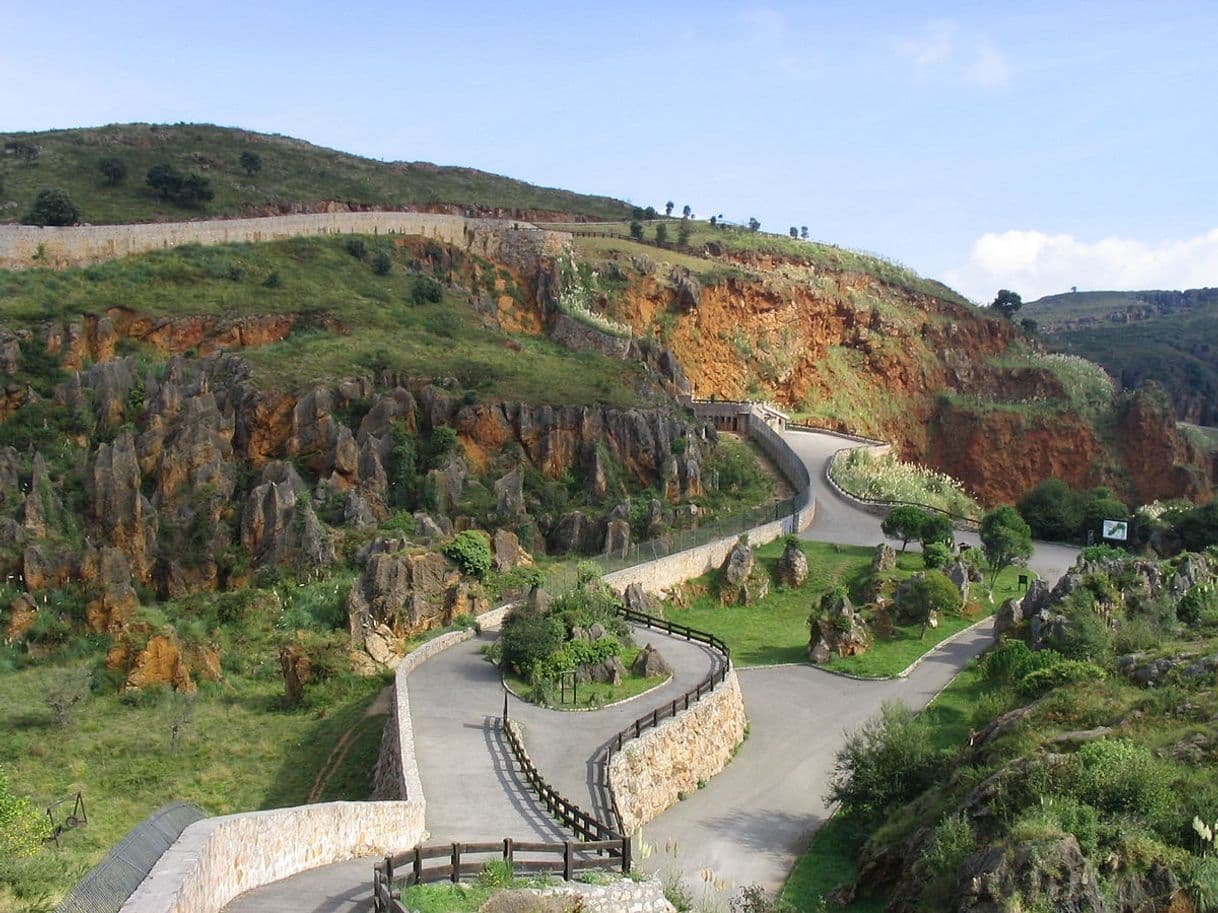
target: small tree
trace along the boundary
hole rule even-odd
[[[753,217],[750,217],[748,221],[748,226],[751,231],[755,232],[759,231],[761,225],[760,221]]]
[[[691,231],[689,220],[683,219],[678,226],[677,238],[680,245],[685,246],[689,243]]]
[[[914,797],[929,785],[938,766],[936,753],[931,743],[929,727],[914,715],[908,707],[898,702],[884,702],[879,715],[871,719],[859,730],[847,734],[844,746],[836,754],[834,772],[825,801],[840,802],[846,811],[874,818]]]
[[[413,284],[411,292],[411,302],[416,305],[431,303],[439,303],[443,298],[443,287],[439,281],[427,276],[419,276]]]
[[[926,523],[930,518],[926,512],[914,506],[902,505],[892,509],[882,523],[882,530],[886,536],[902,539],[902,553],[906,550],[909,541],[921,538],[922,530]]]
[[[392,259],[389,253],[383,250],[378,250],[373,255],[371,263],[374,273],[379,276],[386,276],[392,271]]]
[[[655,220],[658,216],[658,212],[654,207],[648,206],[643,211],[643,216],[645,220]]]
[[[950,548],[954,546],[954,537],[955,529],[951,521],[947,516],[940,514],[927,514],[927,519],[920,532],[920,538],[923,548],[927,547],[932,542],[942,542]]]
[[[803,241],[808,239],[808,226],[800,226],[800,237]]]
[[[643,236],[643,226],[641,222],[637,220],[631,220],[629,227],[630,236],[637,240],[642,240]]]
[[[693,216],[693,212],[689,204],[684,204],[682,212],[683,218],[687,219],[691,219]]]
[[[104,157],[97,162],[99,170],[109,185],[114,186],[124,182],[129,172],[126,164],[122,159],[115,157]]]
[[[1001,570],[1014,564],[1026,562],[1032,553],[1031,529],[1013,506],[1004,505],[986,514],[981,521],[979,532],[985,556],[992,569],[991,591],[997,576]]]
[[[712,215],[709,220],[710,227],[716,227],[718,223],[718,216]]]
[[[242,152],[239,159],[240,167],[251,177],[258,173],[261,169],[262,165],[262,161],[259,155],[252,151],[247,150]]]
[[[658,223],[655,228],[655,239],[657,243],[664,244],[667,240],[667,226],[663,223]]]
[[[798,230],[796,226],[791,226],[789,229],[789,236],[793,239],[798,239]]]
[[[1022,300],[1020,295],[1012,291],[1005,289],[1001,289],[990,306],[996,309],[1007,319],[1012,319],[1014,315],[1022,306]]]
[[[665,205],[665,212],[666,216],[671,216],[675,205],[674,201],[668,201]]]
[[[924,573],[909,580],[899,590],[900,608],[902,612],[921,624],[920,638],[924,638],[925,632],[933,615],[959,612],[962,606],[962,593],[949,578],[938,570],[929,570]]]
[[[79,218],[79,211],[66,192],[58,188],[46,188],[39,192],[30,210],[21,221],[25,224],[48,226],[65,226],[75,224]]]
[[[185,174],[170,164],[161,163],[150,168],[146,176],[146,184],[160,195],[162,199],[181,205],[195,205],[214,199],[214,191],[209,179],[194,173]]]

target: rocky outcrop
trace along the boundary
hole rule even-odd
[[[507,530],[500,529],[495,532],[492,542],[492,551],[495,569],[501,573],[506,572],[523,565],[533,565],[533,557],[522,548],[516,534]]]
[[[97,633],[112,632],[121,629],[132,616],[138,605],[138,599],[131,583],[131,570],[126,554],[118,548],[106,545],[99,549],[88,544],[82,556],[80,576],[92,594],[85,606],[86,621],[90,630]]]
[[[172,627],[167,626],[160,631],[150,635],[146,629],[126,633],[116,641],[107,653],[106,668],[125,676],[122,691],[136,691],[154,687],[170,687],[176,691],[189,694],[197,690],[196,679],[214,681],[219,680],[221,673],[218,655],[210,647],[184,647]]]
[[[958,909],[963,913],[984,913],[1005,908],[1011,898],[1016,896],[1061,913],[1108,913],[1109,906],[1100,890],[1097,875],[1084,856],[1074,835],[1067,835],[1060,838],[1028,841],[1008,846],[991,846],[973,855],[966,861],[963,872],[964,888]]]
[[[631,667],[632,674],[646,678],[667,677],[673,674],[672,667],[649,642],[640,651]]]
[[[751,605],[764,598],[769,593],[769,576],[756,563],[755,556],[746,539],[741,538],[730,550],[721,567],[718,587],[720,602],[724,605]]]
[[[885,543],[881,543],[876,547],[871,564],[871,569],[873,573],[881,573],[895,569],[897,564],[897,555],[895,550],[890,546]]]
[[[777,564],[775,572],[777,583],[782,586],[790,588],[797,588],[803,585],[808,575],[808,564],[806,555],[796,541],[788,541]]]
[[[864,620],[844,592],[836,591],[826,594],[822,599],[819,614],[812,626],[812,633],[809,645],[809,658],[813,663],[821,664],[836,656],[850,656],[865,652],[871,645],[871,638]]]
[[[136,579],[143,583],[151,581],[159,519],[152,505],[142,492],[142,474],[133,433],[126,431],[117,436],[112,444],[100,444],[87,481],[90,521],[105,541],[120,549],[127,555]]]
[[[303,482],[290,463],[269,464],[263,471],[263,481],[252,490],[247,500],[241,519],[241,542],[258,566],[275,563],[293,563],[302,568],[330,566],[336,559],[336,552],[328,532],[319,520],[307,496]]]
[[[403,642],[410,635],[448,623],[458,614],[478,615],[490,608],[488,601],[463,581],[455,565],[441,554],[423,550],[391,547],[370,553],[361,577],[352,584],[346,603],[348,626],[353,650],[366,655],[379,667],[394,667],[404,653]]]

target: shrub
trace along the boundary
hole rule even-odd
[[[924,549],[922,554],[924,565],[927,569],[938,569],[944,567],[951,559],[952,553],[949,547],[941,542],[931,542]]]
[[[1200,913],[1215,913],[1218,909],[1218,856],[1207,856],[1192,860],[1188,874],[1188,880],[1190,891]]]
[[[1074,836],[1086,855],[1093,853],[1098,849],[1100,828],[1098,812],[1094,807],[1069,796],[1048,795],[1040,797],[1038,804],[1029,807],[1022,812],[1011,828],[1011,839],[1016,842],[1032,839],[1069,834]]]
[[[490,547],[484,534],[474,530],[465,530],[454,537],[443,549],[443,554],[458,564],[463,574],[481,580],[491,568],[492,558]]]
[[[563,647],[565,631],[561,622],[557,619],[534,610],[517,608],[513,610],[504,621],[498,643],[502,663],[527,679],[534,679],[534,669]]]
[[[1061,659],[1054,663],[1030,672],[1021,679],[1018,686],[1020,693],[1027,697],[1034,697],[1054,688],[1069,684],[1103,680],[1107,675],[1102,668],[1092,663],[1077,660]]]
[[[909,541],[919,539],[929,517],[927,513],[919,508],[909,505],[901,505],[892,509],[882,522],[881,526],[885,536],[902,539],[902,552],[907,546]]]
[[[39,191],[30,210],[21,220],[25,224],[44,226],[66,226],[75,224],[79,219],[79,210],[64,190],[57,188],[46,188]]]
[[[1101,658],[1107,653],[1109,646],[1109,634],[1106,624],[1091,607],[1084,605],[1067,605],[1063,613],[1066,619],[1059,634],[1050,634],[1046,639],[1046,644],[1070,659],[1087,660],[1096,660]]]
[[[1193,587],[1182,597],[1176,608],[1177,617],[1181,622],[1189,625],[1212,624],[1218,623],[1218,588],[1213,584],[1201,584]]]
[[[1123,738],[1115,738],[1086,743],[1073,756],[1073,792],[1076,798],[1110,814],[1136,816],[1153,825],[1161,821],[1172,809],[1174,803],[1169,772],[1163,763],[1154,757],[1148,748]]]
[[[924,550],[930,543],[942,543],[950,549],[953,545],[955,529],[950,519],[942,514],[929,514],[920,531],[919,536]]]
[[[214,192],[210,180],[195,173],[185,174],[170,164],[158,164],[149,169],[146,175],[146,184],[160,195],[162,199],[181,205],[195,205],[214,199]]]
[[[960,612],[962,605],[962,594],[955,584],[940,571],[931,570],[906,582],[896,591],[900,610],[921,624],[923,637],[933,613],[947,614]]]
[[[418,305],[429,303],[439,303],[443,297],[443,286],[436,280],[427,276],[418,276],[411,287],[410,299],[413,304]]]
[[[126,163],[122,159],[115,157],[104,157],[97,162],[99,170],[108,183],[113,186],[123,182],[129,173]]]
[[[380,250],[373,255],[371,263],[373,271],[377,276],[386,276],[392,271],[392,259],[388,252]]]
[[[1064,657],[1055,650],[1048,649],[1033,652],[1024,641],[1012,639],[991,651],[981,660],[980,667],[983,674],[989,680],[996,683],[1011,684],[1019,682],[1030,673],[1046,668],[1062,661]]]
[[[1106,544],[1100,544],[1082,548],[1080,555],[1086,562],[1121,560],[1128,558],[1129,554],[1122,549]]]
[[[900,702],[884,702],[879,716],[872,718],[859,730],[847,735],[845,746],[838,751],[827,800],[841,803],[846,810],[870,816],[877,816],[912,798],[932,783],[939,759],[930,742],[929,727]]]
[[[0,766],[0,860],[30,856],[41,847],[42,840],[49,832],[48,819],[38,811],[28,799],[14,795],[4,769]]]

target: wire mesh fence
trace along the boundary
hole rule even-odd
[[[184,803],[174,803],[162,807],[132,829],[106,855],[56,906],[55,913],[116,913],[136,889],[159,859],[189,825],[206,817],[206,813],[195,805]]]

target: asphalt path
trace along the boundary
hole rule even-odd
[[[848,734],[878,712],[883,701],[898,700],[920,710],[973,658],[993,642],[992,622],[986,622],[937,647],[905,680],[859,682],[806,665],[738,669],[751,733],[732,763],[704,787],[645,827],[636,856],[646,870],[677,872],[712,904],[750,883],[776,891],[830,810],[824,799],[836,754]],[[505,703],[497,672],[478,652],[497,632],[486,632],[423,663],[410,677],[411,710],[417,761],[427,803],[426,824],[431,842],[565,838],[529,791],[495,722]],[[669,683],[622,705],[585,712],[548,711],[509,697],[508,714],[522,724],[528,749],[542,774],[570,800],[604,812],[594,760],[604,744],[634,719],[680,695],[703,678],[715,660],[706,648],[642,628],[636,630],[640,645],[651,641],[676,669]],[[816,497],[816,518],[804,539],[872,546],[885,541],[878,517],[837,495],[824,479],[831,455],[852,443],[838,436],[790,431],[785,437],[809,468]],[[357,861],[314,870],[245,895],[228,906],[227,913],[252,913],[271,910],[348,911],[367,903],[368,863]],[[1053,582],[1075,561],[1076,549],[1038,542],[1030,567]],[[958,539],[977,545],[975,534],[961,533]]]

